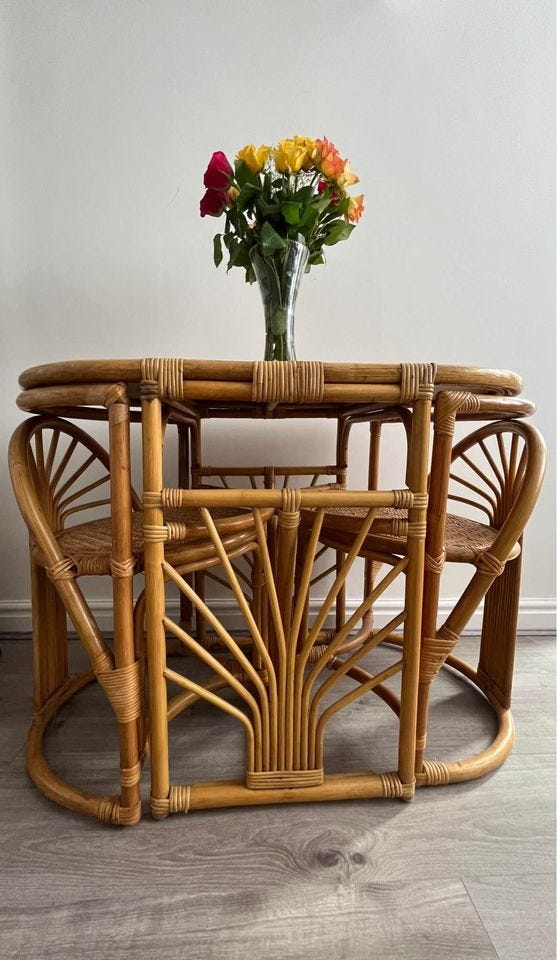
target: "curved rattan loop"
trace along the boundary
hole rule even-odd
[[[43,749],[43,741],[49,725],[60,709],[85,687],[95,680],[94,672],[87,672],[71,679],[53,696],[40,712],[35,715],[27,736],[26,749],[26,766],[31,779],[46,797],[57,804],[73,811],[95,817],[102,821],[127,826],[137,823],[141,816],[141,808],[138,803],[131,808],[125,808],[120,805],[120,798],[90,793],[77,788],[60,777],[51,768],[45,759]],[[141,768],[140,764],[131,771],[122,771],[123,779],[129,779],[130,786],[132,775],[134,784],[138,782]]]

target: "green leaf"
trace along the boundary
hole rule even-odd
[[[241,242],[237,237],[233,237],[230,244],[228,248],[229,254],[229,260],[227,266],[227,274],[234,265],[235,260],[234,260]]]
[[[354,228],[354,224],[345,223],[344,221],[336,221],[333,225],[327,236],[325,237],[324,244],[330,246],[348,238]]]
[[[251,263],[251,261],[248,266],[245,267],[245,282],[252,284],[256,281],[256,277],[255,272]]]
[[[240,221],[241,215],[236,206],[232,206],[228,211],[227,216],[230,223],[237,233],[241,232]]]
[[[258,179],[257,175],[253,173],[247,164],[242,160],[235,160],[235,178],[240,188],[249,183],[255,185],[254,181]]]
[[[213,255],[215,266],[218,267],[222,261],[223,257],[222,243],[221,236],[218,232],[214,237],[213,242]]]
[[[227,273],[234,266],[244,267],[251,266],[251,262],[249,256],[249,248],[246,243],[239,240],[235,240],[230,249],[230,258],[227,267]]]
[[[300,219],[300,204],[293,201],[283,201],[280,206],[281,213],[285,220],[290,225],[297,225]]]
[[[242,187],[238,196],[236,199],[235,204],[236,208],[243,211],[251,202],[258,193],[260,188],[250,183],[246,183]]]
[[[304,229],[308,228],[311,229],[315,224],[319,215],[318,211],[314,205],[308,205],[304,210],[297,227]]]
[[[322,251],[320,250],[311,254],[308,260],[308,265],[317,265],[325,263],[325,257]]]
[[[257,209],[259,214],[264,217],[268,216],[272,216],[280,212],[280,203],[274,201],[270,202],[266,202],[260,199],[257,202]]]
[[[269,222],[265,222],[261,229],[261,245],[264,256],[272,255],[275,251],[284,249],[286,242],[274,229]]]
[[[320,213],[324,211],[330,205],[331,199],[331,195],[330,190],[326,189],[312,202],[312,206]]]
[[[316,195],[313,187],[309,185],[301,188],[293,194],[293,199],[300,203],[306,203],[312,199]]]

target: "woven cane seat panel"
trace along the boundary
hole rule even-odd
[[[71,558],[82,573],[100,574],[110,572],[110,561],[112,550],[112,531],[110,518],[106,517],[67,528],[55,536],[65,557]],[[165,510],[165,521],[187,523],[186,537],[182,540],[169,544],[167,550],[169,556],[184,550],[184,544],[194,545],[209,541],[209,535],[196,508],[170,508]],[[251,510],[243,510],[237,507],[226,508],[222,507],[209,510],[221,537],[241,536],[255,527]],[[143,553],[143,513],[139,511],[132,513],[132,553],[135,559],[141,561]],[[264,519],[273,511],[262,511]],[[137,569],[142,569],[142,562],[138,562]]]
[[[454,515],[448,514],[446,518],[445,539],[446,560],[451,562],[474,563],[480,556],[491,548],[498,533],[496,529],[473,520]],[[388,533],[389,522],[393,520],[403,520],[407,518],[407,510],[389,507],[378,509],[371,531],[366,540],[366,547],[398,553],[405,553],[405,538],[392,536]],[[368,508],[339,506],[327,508],[322,529],[324,535],[337,533],[348,540],[348,536],[357,534],[363,519],[368,512]],[[518,542],[513,548],[508,559],[516,557],[521,551]]]

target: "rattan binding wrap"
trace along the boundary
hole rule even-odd
[[[403,404],[409,404],[421,399],[431,399],[433,396],[436,373],[436,365],[427,363],[402,363],[400,366],[400,402]]]
[[[252,398],[256,402],[318,402],[322,400],[324,389],[324,368],[322,363],[315,361],[258,361],[253,364]]]
[[[312,787],[322,784],[324,779],[324,772],[322,768],[313,770],[298,770],[294,771],[280,770],[256,772],[246,771],[246,786],[250,789],[259,790],[276,788],[285,789],[297,787]]]
[[[181,400],[183,396],[183,360],[178,358],[148,358],[141,361],[141,394],[143,398],[148,399],[158,398],[164,400]]]

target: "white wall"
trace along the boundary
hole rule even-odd
[[[553,593],[553,391],[553,3],[536,0],[280,0],[2,0],[0,16],[7,81],[2,91],[1,241],[4,441],[21,417],[14,404],[19,371],[38,362],[76,357],[173,355],[259,359],[262,355],[262,313],[256,289],[245,286],[240,272],[215,271],[211,257],[212,222],[197,217],[202,175],[212,150],[221,149],[231,155],[247,141],[272,142],[295,133],[332,138],[351,159],[366,196],[367,212],[349,242],[332,249],[328,264],[304,279],[297,314],[297,345],[299,358],[375,361],[426,360],[512,368],[524,376],[526,395],[538,403],[536,419],[550,446],[550,477],[527,536],[522,627],[549,627]],[[4,474],[0,499],[4,563],[0,601],[3,627],[26,626],[28,587],[24,530]],[[249,438],[243,428],[234,443],[258,444],[262,459],[278,445],[283,459],[287,437],[280,424],[277,435],[259,427]],[[210,437],[210,458],[231,454],[230,433],[214,425]],[[330,432],[314,429],[311,448],[326,451]],[[290,459],[299,453],[303,433],[297,426],[290,441]],[[445,583],[446,596],[455,596],[457,580]]]

